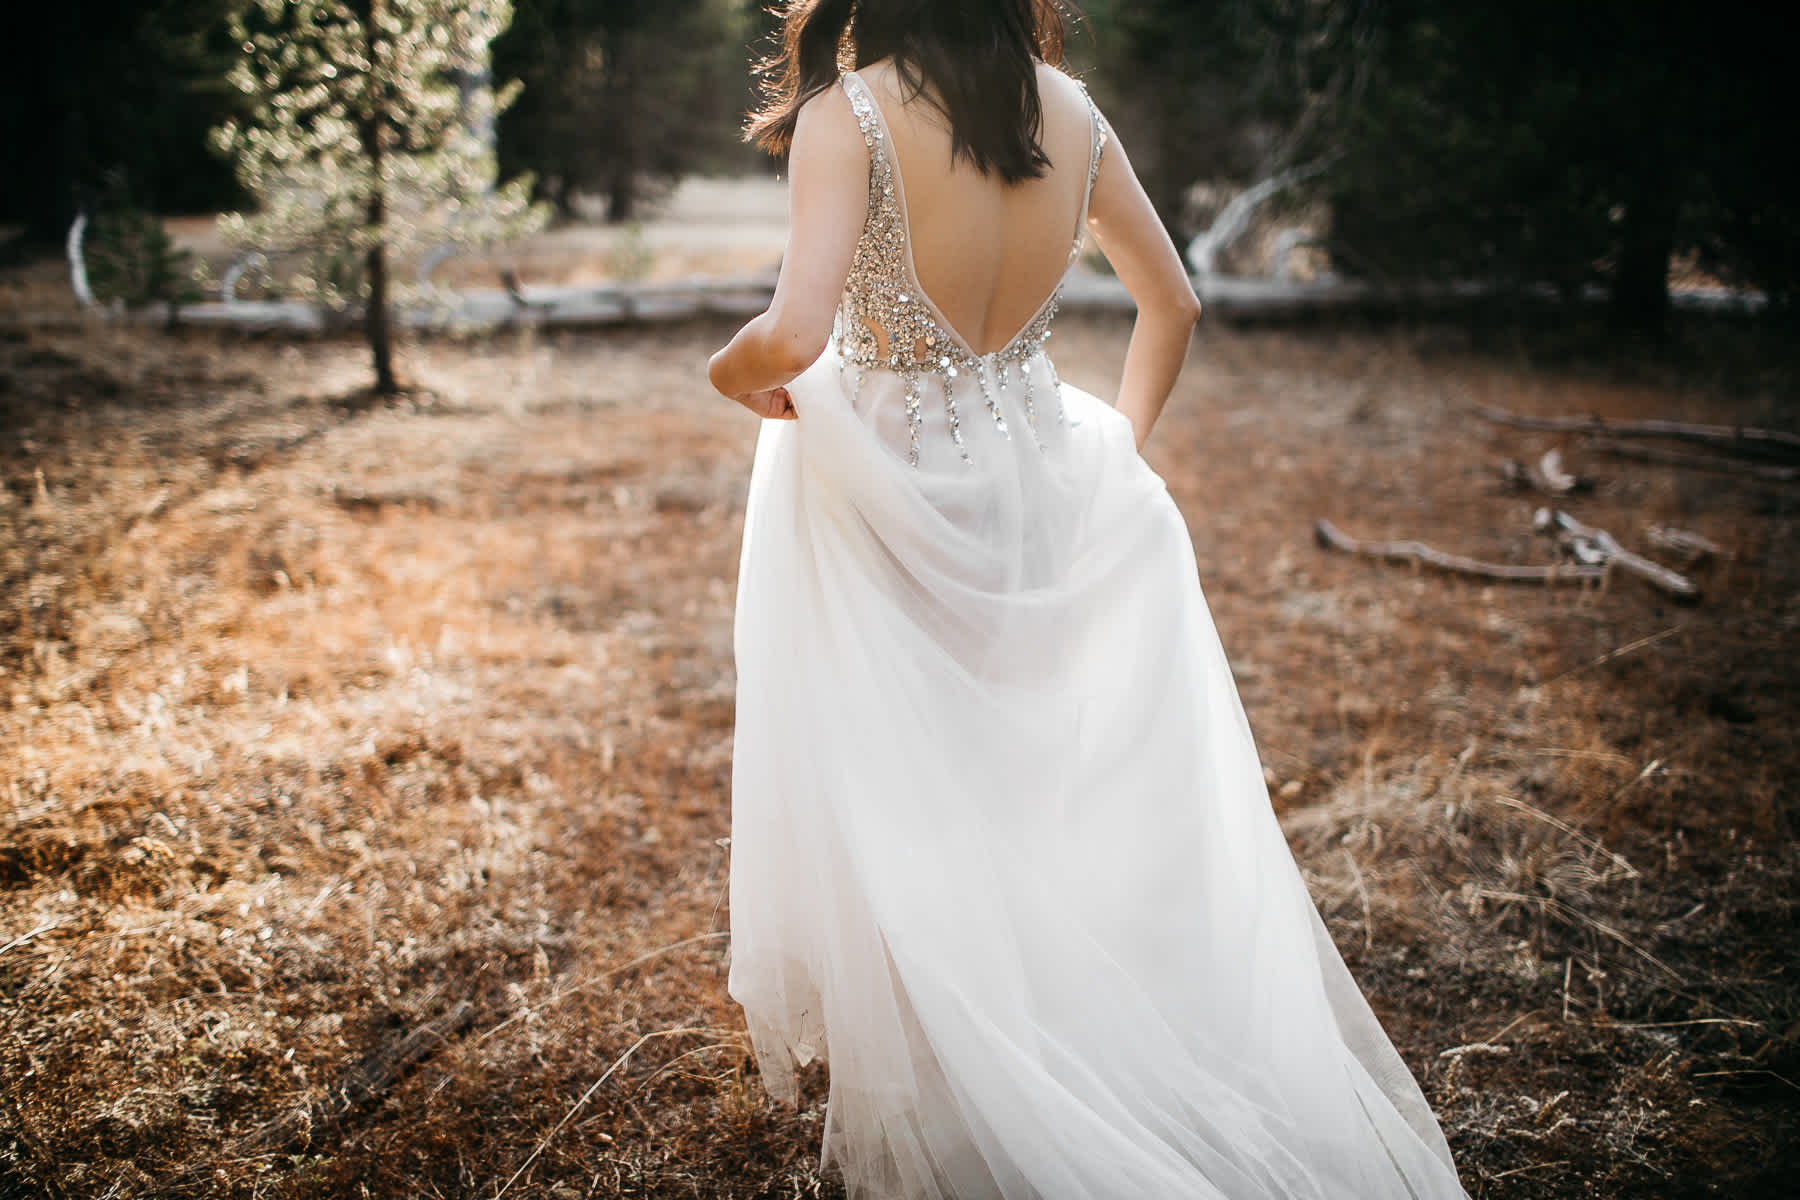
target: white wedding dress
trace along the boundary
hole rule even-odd
[[[730,992],[743,1005],[766,1086],[792,1100],[795,1063],[826,1056],[831,1085],[824,1151],[855,1197],[1003,1197],[1009,1200],[1463,1197],[1447,1146],[1425,1100],[1353,982],[1315,911],[1273,814],[1250,732],[1200,588],[1189,535],[1162,482],[1139,457],[1128,421],[1097,398],[1060,383],[1046,354],[1054,297],[1003,351],[976,356],[919,288],[908,243],[903,189],[881,111],[860,77],[843,80],[871,153],[870,208],[829,351],[789,388],[799,420],[765,422],[756,451],[742,555],[736,637],[738,688],[732,832]],[[1090,188],[1107,130],[1094,111]]]

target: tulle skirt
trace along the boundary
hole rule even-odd
[[[1160,480],[1136,453],[1128,422],[1102,401],[1056,382],[1049,360],[952,381],[960,448],[939,383],[926,385],[918,465],[910,465],[905,381],[885,370],[858,371],[830,351],[790,388],[800,420],[762,426],[749,496],[736,617],[738,687],[732,822],[730,992],[743,1007],[766,1086],[793,1099],[795,1064],[828,1057],[831,1087],[823,1155],[856,1197],[1043,1198],[1464,1197],[1430,1108],[1335,952],[1273,816],[1251,734],[1201,590],[1187,529]]]

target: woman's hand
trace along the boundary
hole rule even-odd
[[[730,398],[764,419],[787,420],[798,419],[787,388],[779,386],[735,395]]]

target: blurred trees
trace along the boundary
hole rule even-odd
[[[1684,258],[1733,282],[1761,287],[1778,309],[1793,310],[1800,285],[1800,190],[1781,112],[1787,108],[1783,42],[1773,9],[1738,6],[1714,15],[1668,1],[1598,0],[1576,6],[1539,0],[1091,0],[1101,81],[1155,203],[1178,237],[1197,232],[1184,223],[1183,196],[1194,182],[1223,176],[1251,182],[1298,162],[1328,157],[1334,165],[1318,186],[1330,203],[1339,266],[1385,279],[1476,279],[1527,286],[1547,283],[1568,297],[1593,284],[1605,287],[1620,325],[1656,330],[1665,319],[1670,261]]]
[[[207,150],[206,130],[230,114],[238,101],[225,79],[231,52],[226,17],[242,0],[85,0],[81,3],[17,3],[8,6],[4,33],[0,35],[0,145],[6,146],[9,168],[6,186],[0,189],[0,221],[23,223],[32,241],[59,239],[78,209],[104,189],[109,175],[122,175],[136,201],[156,211],[210,211],[237,198],[230,168]]]
[[[648,189],[699,168],[736,142],[745,94],[746,48],[754,3],[729,0],[518,0],[514,25],[495,43],[495,71],[524,83],[522,98],[499,122],[501,163],[506,171],[530,170],[539,177],[539,194],[567,213],[580,195],[605,196],[610,221],[630,220]]]
[[[1335,148],[1337,127],[1371,67],[1372,35],[1369,0],[1092,0],[1084,6],[1094,30],[1100,88],[1154,204],[1179,242],[1197,232],[1184,209],[1186,193],[1196,181],[1231,178],[1254,181]]]
[[[1093,36],[1073,41],[1165,220],[1182,239],[1197,232],[1182,201],[1197,180],[1254,181],[1301,162],[1332,161],[1318,188],[1330,202],[1337,265],[1380,279],[1475,279],[1550,286],[1569,296],[1599,284],[1623,323],[1652,329],[1662,321],[1671,259],[1765,290],[1780,310],[1800,310],[1800,195],[1787,126],[1787,47],[1775,6],[1736,5],[1712,14],[1666,0],[1594,0],[1581,6],[1526,0],[1084,0]],[[60,237],[78,204],[119,168],[136,205],[154,211],[219,208],[240,196],[225,163],[205,149],[205,129],[244,115],[246,100],[225,79],[239,51],[228,21],[252,0],[86,0],[79,4],[14,4],[0,46],[0,132],[13,166],[0,198],[0,222],[23,222],[41,241]],[[578,196],[604,197],[613,219],[630,219],[648,190],[685,172],[758,161],[734,147],[747,97],[747,45],[773,27],[757,0],[517,0],[516,21],[494,45],[497,75],[526,83],[519,103],[501,117],[499,151],[505,171],[535,170],[541,194],[568,211]]]
[[[1573,7],[1547,0],[1472,5],[1463,0],[1392,0],[1372,10],[1378,51],[1370,82],[1348,110],[1340,146],[1345,156],[1329,182],[1335,241],[1369,269],[1394,278],[1470,278],[1554,285],[1567,295],[1592,282],[1605,287],[1620,325],[1657,330],[1665,318],[1671,257],[1687,255],[1731,280],[1763,287],[1778,306],[1791,306],[1800,270],[1800,192],[1794,188],[1788,132],[1777,119],[1787,89],[1776,56],[1781,43],[1771,10],[1708,14],[1687,5],[1600,0]]]
[[[499,101],[480,84],[490,42],[511,16],[508,0],[258,0],[232,27],[242,50],[230,78],[253,101],[251,113],[216,130],[216,145],[235,159],[240,181],[260,201],[256,213],[221,220],[229,240],[248,248],[301,256],[305,263],[295,280],[302,296],[338,310],[361,304],[379,395],[396,392],[389,323],[391,257],[406,247],[441,242],[482,242],[528,230],[541,216],[528,206],[528,178],[496,189],[494,155],[484,139]]]

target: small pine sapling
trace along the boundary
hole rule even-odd
[[[485,83],[489,44],[512,18],[511,0],[257,0],[232,27],[241,52],[229,78],[252,101],[249,114],[214,129],[214,146],[234,159],[239,180],[259,204],[256,212],[223,216],[222,231],[234,245],[293,257],[298,265],[288,285],[292,294],[338,314],[360,311],[374,366],[376,394],[400,391],[393,364],[391,309],[397,292],[391,273],[395,261],[435,244],[485,244],[530,233],[548,214],[530,203],[528,177],[498,187],[491,135],[495,115],[513,100],[516,85],[497,92]]]

